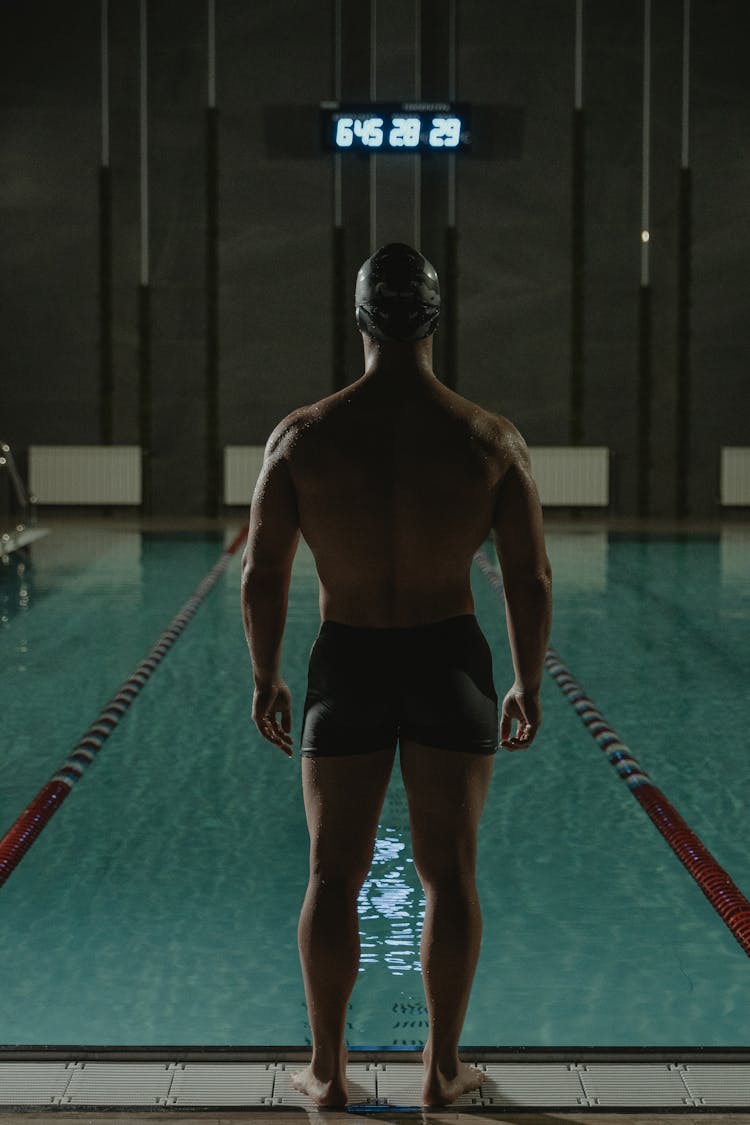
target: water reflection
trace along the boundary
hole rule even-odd
[[[386,966],[393,975],[400,976],[409,971],[420,970],[419,955],[419,942],[424,914],[424,900],[405,838],[399,828],[379,826],[371,870],[360,892],[359,905],[361,951],[360,972],[366,971],[368,966],[379,964]]]
[[[15,624],[16,631],[13,637],[14,645],[11,651],[15,659],[15,669],[20,672],[25,672],[27,667],[26,663],[29,651],[29,644],[25,631],[17,635],[24,626],[20,622],[32,604],[32,575],[27,568],[25,561],[19,557],[4,556],[2,563],[2,582],[0,582],[0,629],[5,630],[10,628],[15,619],[19,619]],[[6,672],[11,670],[6,663]]]
[[[750,531],[745,527],[731,527],[722,529],[720,544],[721,576],[723,586],[729,588],[732,592],[747,593],[747,577],[750,572]]]

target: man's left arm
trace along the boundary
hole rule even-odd
[[[300,535],[296,496],[287,462],[278,449],[280,444],[273,434],[266,448],[265,460],[255,490],[251,507],[248,538],[242,560],[241,598],[243,622],[252,662],[255,687],[252,716],[262,736],[291,756],[291,695],[280,674],[282,640],[286,618],[292,566]]]

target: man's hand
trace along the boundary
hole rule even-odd
[[[279,679],[268,684],[256,684],[253,699],[252,718],[260,734],[268,741],[282,750],[287,756],[292,757],[291,718],[291,694],[284,680]],[[275,716],[281,716],[280,723]]]
[[[500,735],[502,747],[510,751],[523,750],[530,746],[541,724],[541,707],[538,692],[524,692],[521,688],[514,684],[503,701]],[[516,735],[512,735],[512,724],[515,719],[517,723]]]
[[[510,463],[498,486],[493,524],[493,532],[503,576],[507,628],[515,677],[513,686],[504,699],[501,726],[501,745],[509,751],[525,749],[532,743],[541,721],[539,693],[550,630],[552,602],[552,575],[544,540],[542,507],[532,475],[528,449],[520,434],[505,420],[506,451]],[[512,732],[514,721],[518,725],[514,736]]]

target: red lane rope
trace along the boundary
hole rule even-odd
[[[232,558],[248,536],[246,526],[230,542],[219,559],[182,607],[148,654],[122,684],[113,698],[105,706],[58,771],[45,785],[0,840],[0,887],[4,884],[85,771],[92,764],[105,742],[169,650],[184,630],[207,595],[227,568]]]
[[[728,928],[745,953],[750,957],[750,902],[681,816],[642,768],[633,754],[607,722],[551,646],[545,655],[545,667],[576,711],[579,717],[619,775]],[[499,597],[504,599],[502,577],[490,561],[483,548],[475,554],[475,561]]]

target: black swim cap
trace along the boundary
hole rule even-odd
[[[437,326],[440,309],[440,292],[436,270],[421,253],[405,244],[392,243],[383,246],[364,262],[357,275],[355,294],[355,312],[358,328],[375,339],[408,342],[419,340],[431,334]]]

